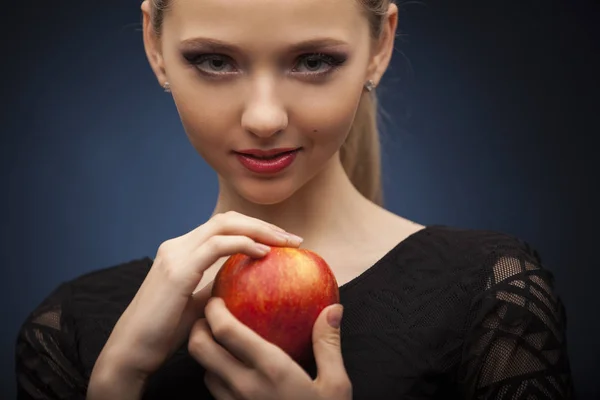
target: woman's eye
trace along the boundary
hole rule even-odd
[[[225,56],[213,54],[207,54],[195,57],[191,60],[189,60],[194,66],[202,72],[209,74],[228,74],[236,71],[232,64]]]
[[[342,55],[336,55],[322,54],[309,54],[301,57],[299,62],[293,71],[305,75],[324,75],[332,72],[346,62],[346,57]]]
[[[317,58],[305,58],[302,63],[303,66],[306,66],[307,70],[312,71],[318,71],[323,64],[326,63],[322,60]]]

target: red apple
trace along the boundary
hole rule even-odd
[[[224,264],[216,275],[212,290],[212,295],[223,299],[230,312],[242,322],[268,341],[278,346],[300,364],[313,360],[312,341],[312,329],[319,314],[327,306],[339,302],[339,289],[335,277],[327,263],[314,252],[304,249],[281,247],[272,247],[267,255],[259,259],[240,254],[233,255]]]

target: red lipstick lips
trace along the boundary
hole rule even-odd
[[[300,148],[281,148],[277,149],[264,150],[256,149],[251,149],[236,151],[236,156],[242,165],[252,172],[262,174],[272,174],[280,172],[287,168],[293,163]]]

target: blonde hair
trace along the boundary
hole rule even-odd
[[[383,204],[383,189],[381,173],[381,150],[378,123],[378,102],[375,91],[370,92],[364,91],[360,100],[356,114],[348,136],[340,151],[340,156],[343,167],[352,183],[363,196],[375,203],[381,205]],[[394,0],[356,0],[362,5],[366,16],[369,20],[372,39],[378,39],[382,32],[389,5]],[[151,6],[151,23],[156,34],[160,36],[164,15],[170,5],[170,0],[150,0]]]

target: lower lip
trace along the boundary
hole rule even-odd
[[[266,159],[261,159],[239,153],[235,154],[242,165],[252,172],[262,174],[272,174],[280,172],[289,167],[294,161],[299,150],[295,150],[295,151],[283,154],[274,158]]]

